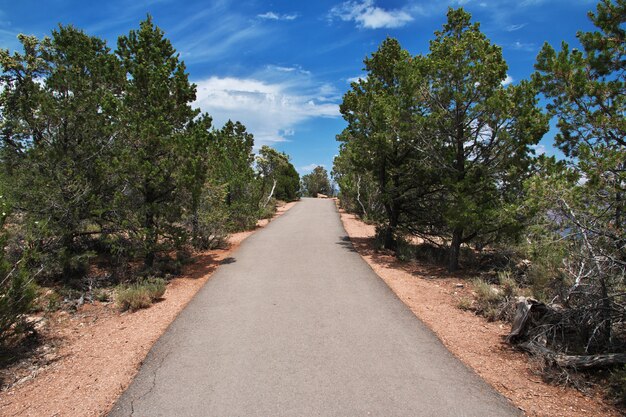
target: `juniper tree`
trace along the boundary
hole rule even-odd
[[[142,21],[138,30],[131,30],[128,35],[119,37],[116,53],[120,60],[127,77],[122,98],[122,113],[124,150],[120,157],[120,168],[125,174],[125,189],[121,191],[120,201],[130,196],[128,211],[130,221],[143,244],[145,256],[145,265],[151,268],[162,239],[174,240],[179,237],[176,222],[181,216],[177,194],[182,189],[177,177],[183,163],[180,138],[198,112],[190,107],[195,98],[196,87],[189,82],[185,67],[169,40],[164,37],[164,32],[153,24],[152,19],[149,15],[146,20]]]
[[[327,170],[322,166],[316,166],[311,173],[307,174],[302,177],[302,189],[305,194],[310,197],[315,197],[319,194],[330,195],[332,192]]]
[[[258,202],[258,184],[255,179],[255,174],[253,168],[254,156],[253,152],[254,138],[252,134],[248,132],[245,126],[239,122],[233,122],[229,120],[223,127],[215,132],[216,139],[213,149],[216,165],[212,168],[217,182],[226,186],[226,204],[228,208],[228,218],[229,228],[234,231],[249,229],[255,225],[259,215]]]
[[[378,187],[378,195],[386,217],[384,245],[388,248],[395,248],[395,232],[399,226],[406,224],[407,205],[411,202],[409,196],[419,185],[409,176],[416,154],[416,149],[413,142],[414,128],[413,117],[419,106],[416,94],[420,79],[420,74],[409,53],[401,47],[398,41],[388,37],[373,54],[364,60],[366,77],[351,85],[351,90],[344,95],[340,110],[349,126],[336,138],[346,144],[342,151],[350,150],[352,163],[357,171],[370,174]]]
[[[90,252],[80,241],[86,236],[107,234],[116,230],[114,210],[111,204],[115,190],[115,176],[110,167],[116,147],[116,133],[118,126],[119,96],[124,78],[118,62],[102,39],[90,36],[71,26],[61,26],[52,32],[51,38],[41,39],[19,35],[25,52],[11,54],[6,50],[0,51],[0,61],[2,65],[2,158],[7,180],[10,184],[8,191],[23,224],[43,247],[41,253],[50,258],[46,271],[55,271],[56,264],[61,267],[60,273],[67,279],[83,268]]]
[[[526,81],[506,87],[502,85],[507,73],[507,66],[502,56],[501,48],[491,43],[481,31],[478,23],[471,23],[471,16],[462,9],[449,9],[447,22],[431,42],[428,57],[428,88],[424,95],[427,107],[427,122],[421,131],[431,139],[421,142],[429,162],[440,174],[440,179],[446,193],[442,207],[444,225],[438,233],[450,239],[448,269],[454,271],[459,267],[460,245],[480,239],[484,242],[491,243],[515,234],[523,225],[523,180],[529,176],[533,157],[531,146],[537,143],[547,130],[547,118],[538,107],[536,91],[531,83]]]

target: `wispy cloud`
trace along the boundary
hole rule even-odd
[[[275,71],[287,73],[298,73],[306,75],[311,75],[310,71],[306,70],[305,70],[301,67],[297,65],[293,66],[283,66],[273,65],[269,65],[268,64],[267,69],[271,71]]]
[[[270,11],[267,12],[262,14],[257,15],[258,18],[269,20],[278,20],[291,21],[296,19],[300,16],[296,13],[290,14],[281,14]]]
[[[515,50],[529,52],[533,52],[537,50],[537,46],[533,43],[528,43],[517,41],[509,45],[509,47]]]
[[[175,36],[175,44],[181,46],[181,56],[187,63],[194,63],[207,61],[231,54],[235,50],[245,45],[256,48],[265,47],[266,43],[256,43],[250,41],[269,35],[270,29],[257,22],[257,24],[252,23],[246,18],[238,14],[231,13],[222,16],[211,25],[207,27],[203,21],[193,21],[197,25],[202,25],[201,29],[195,26],[192,30],[181,31],[182,37]],[[178,31],[176,27],[172,32],[177,35]]]
[[[396,28],[401,27],[412,21],[413,17],[406,11],[399,9],[386,10],[375,5],[373,0],[362,0],[360,1],[346,1],[332,8],[328,15],[329,20],[339,19],[343,21],[352,21],[356,23],[358,27],[370,29],[389,28]]]
[[[265,144],[285,141],[295,134],[299,124],[313,118],[334,118],[339,116],[339,109],[325,84],[318,84],[301,74],[294,74],[292,79],[283,80],[279,76],[270,81],[266,70],[247,78],[225,77],[212,77],[194,82],[198,85],[196,105],[213,117],[215,126],[220,126],[229,119],[241,121],[255,137],[256,147]],[[283,78],[287,76],[283,71]]]
[[[506,31],[511,32],[519,30],[523,28],[528,24],[525,23],[523,24],[516,24],[508,25],[505,29]]]

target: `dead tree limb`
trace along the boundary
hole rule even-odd
[[[518,344],[517,347],[534,355],[539,356],[556,365],[563,368],[571,368],[580,370],[604,367],[622,364],[626,364],[626,354],[617,353],[613,353],[593,355],[570,355],[560,354],[534,341]]]

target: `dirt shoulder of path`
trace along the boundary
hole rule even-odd
[[[427,325],[453,354],[529,416],[621,416],[619,412],[597,396],[587,396],[572,388],[552,385],[545,382],[533,371],[533,366],[526,355],[514,349],[503,340],[510,330],[510,326],[500,322],[491,323],[472,313],[458,308],[459,301],[471,295],[471,285],[460,277],[449,274],[442,268],[423,265],[417,262],[400,262],[392,255],[376,252],[373,248],[374,226],[366,224],[353,215],[340,211],[343,225],[355,248],[362,257],[419,319]]]
[[[181,277],[173,279],[168,285],[163,299],[149,308],[131,313],[120,314],[112,303],[106,304],[98,303],[85,305],[72,315],[63,311],[45,319],[47,323],[45,328],[46,342],[43,348],[48,352],[42,357],[43,366],[37,366],[32,373],[8,390],[0,393],[0,416],[35,416],[39,417],[68,416],[72,417],[105,415],[119,396],[131,382],[151,347],[209,278],[223,260],[231,255],[243,241],[255,231],[248,231],[230,235],[228,249],[207,251],[197,254],[194,262]],[[290,209],[296,203],[290,203],[278,208],[275,218]],[[267,225],[270,220],[261,220],[256,230]]]

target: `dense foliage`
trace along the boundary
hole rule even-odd
[[[338,138],[342,144],[335,168],[344,197],[357,195],[361,211],[374,211],[373,205],[367,210],[360,197],[362,184],[376,183],[376,190],[368,189],[367,196],[375,193],[383,212],[374,216],[384,230],[384,246],[394,250],[397,234],[410,233],[435,242],[449,241],[449,270],[457,270],[461,244],[484,245],[515,237],[527,215],[522,208],[523,182],[531,173],[533,153],[530,147],[538,142],[547,129],[547,119],[537,106],[536,91],[531,83],[523,82],[515,86],[503,87],[507,68],[499,47],[492,45],[465,11],[450,9],[447,22],[431,43],[429,55],[413,57],[393,39],[386,39],[374,54],[365,60],[366,77],[353,85],[345,96],[340,110],[349,125]]]
[[[197,91],[171,43],[149,17],[136,29],[119,38],[114,52],[101,40],[71,26],[60,26],[44,39],[20,35],[23,52],[0,51],[0,161],[0,186],[2,205],[2,251],[0,257],[0,339],[4,340],[27,311],[34,296],[34,284],[60,284],[84,291],[91,290],[95,282],[109,285],[177,271],[189,245],[202,249],[218,246],[227,233],[253,227],[261,216],[271,211],[276,198],[292,200],[298,197],[299,177],[286,155],[264,146],[255,165],[253,137],[240,122],[229,122],[219,129],[213,128],[211,117],[192,107]]]

